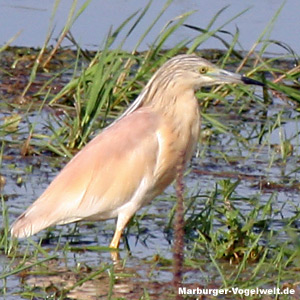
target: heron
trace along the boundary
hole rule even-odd
[[[185,165],[189,162],[193,154],[199,138],[201,124],[200,111],[195,92],[202,87],[224,84],[246,84],[263,85],[262,83],[242,75],[227,71],[194,54],[182,54],[169,59],[157,70],[136,99],[122,115],[95,137],[72,158],[54,179],[38,199],[23,212],[11,226],[11,236],[18,238],[28,237],[50,226],[66,224],[85,220],[90,221],[98,221],[117,218],[116,228],[109,248],[117,249],[124,229],[132,217],[138,210],[164,191],[175,179],[177,167],[182,157]]]

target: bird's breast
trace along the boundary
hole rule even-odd
[[[157,186],[159,191],[161,191],[175,179],[177,173],[178,167],[181,163],[187,164],[190,160],[193,154],[198,141],[200,128],[200,115],[198,105],[191,105],[191,107],[186,107],[185,110],[181,109],[169,111],[162,116],[162,124],[159,128],[157,136],[159,147],[155,172],[155,176],[157,179]],[[197,104],[196,100],[194,104]]]

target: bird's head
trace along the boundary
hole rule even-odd
[[[144,105],[155,105],[161,108],[166,107],[170,98],[178,98],[178,96],[182,95],[187,91],[196,90],[202,87],[223,84],[251,84],[263,86],[263,83],[238,74],[221,69],[208,61],[198,56],[184,54],[173,57],[161,66],[156,72],[144,88],[139,96],[123,115],[122,118]]]
[[[224,70],[218,67],[206,60],[195,55],[179,55],[169,60],[169,61],[164,64],[158,72],[160,79],[165,78],[169,83],[173,82],[173,84],[184,85],[187,87],[191,87],[195,89],[199,89],[200,87],[216,85],[223,84],[238,84],[242,83],[247,84],[251,84],[263,86],[263,83],[249,78],[242,75]]]

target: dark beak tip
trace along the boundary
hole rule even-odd
[[[259,81],[249,78],[245,76],[242,76],[241,79],[243,83],[248,84],[256,85],[261,86],[265,86],[265,84]]]

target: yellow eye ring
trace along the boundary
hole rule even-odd
[[[203,74],[207,73],[208,69],[206,66],[203,66],[199,68],[199,73],[202,74]]]

